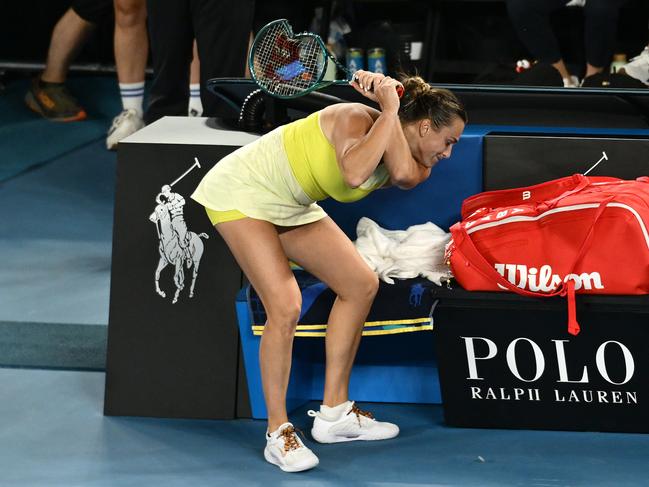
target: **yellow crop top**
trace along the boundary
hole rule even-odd
[[[384,165],[380,164],[369,179],[358,188],[351,188],[345,182],[338,164],[334,147],[325,136],[319,124],[319,112],[315,112],[307,117],[286,125],[283,130],[283,142],[291,168],[298,182],[304,191],[311,199],[318,201],[331,197],[340,202],[351,202],[359,200],[385,184],[389,179],[389,175]]]

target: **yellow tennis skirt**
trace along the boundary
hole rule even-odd
[[[314,222],[327,216],[326,212],[313,200],[308,197],[294,176],[283,144],[282,135],[283,126],[242,147],[220,160],[204,177],[190,198],[204,206],[212,223],[216,224],[248,217],[264,220],[280,226],[293,226]]]

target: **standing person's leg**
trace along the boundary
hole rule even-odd
[[[192,0],[192,15],[201,65],[200,72],[200,81],[201,87],[205,87],[208,79],[216,77],[243,77],[247,60],[248,42],[252,25],[255,1],[251,0]],[[200,93],[205,116],[235,117],[239,115],[230,108],[225,107],[216,96],[203,89]]]
[[[203,112],[203,109],[200,96],[201,89],[200,80],[200,60],[197,48],[196,41],[193,42],[193,56],[190,68],[190,95],[188,111],[188,116],[201,116]]]
[[[627,0],[588,0],[584,6],[585,22],[585,40],[587,63],[586,77],[602,72],[609,63],[615,47],[619,10]]]
[[[549,15],[554,11],[565,6],[566,0],[507,0],[507,7],[510,18],[515,27],[519,37],[531,54],[541,62],[551,64],[560,72],[565,84],[566,80],[570,80],[571,76],[562,57],[557,39],[553,31]]]
[[[48,51],[46,65],[41,77],[42,81],[50,83],[65,83],[69,68],[72,61],[77,55],[94,29],[95,25],[79,16],[71,6],[56,24],[52,33],[51,39]]]
[[[146,25],[146,0],[114,0],[115,19],[114,47],[118,81],[122,83],[139,83],[144,81],[146,65],[148,56],[148,37]]]
[[[248,218],[216,224],[216,228],[224,239],[245,275],[257,292],[264,306],[267,317],[260,348],[260,363],[263,387],[268,415],[268,429],[265,456],[268,461],[287,471],[301,471],[318,465],[318,459],[301,441],[288,421],[286,406],[286,396],[290,373],[294,335],[301,308],[301,294],[281,245],[276,228],[269,222]]]
[[[189,70],[192,54],[192,43],[194,36],[191,23],[190,6],[190,0],[147,0],[147,13],[153,69],[154,72],[148,95],[149,102],[145,114],[145,121],[148,125],[164,115],[186,116],[187,112],[189,92]]]
[[[393,438],[399,434],[397,425],[373,420],[371,414],[361,411],[349,399],[349,383],[352,367],[361,338],[363,326],[378,289],[378,278],[362,258],[352,243],[331,218],[327,218],[280,233],[280,240],[287,256],[327,284],[337,295],[328,320],[326,338],[326,372],[323,404],[318,412],[309,412],[315,417],[312,435],[317,441],[327,443],[355,440],[377,440]]]
[[[114,38],[114,53],[123,111],[114,119],[107,136],[107,149],[115,149],[119,141],[135,132],[144,126],[143,117],[143,103],[146,65],[148,56],[148,38],[146,26],[146,0],[114,0],[115,23]]]
[[[248,58],[252,45],[254,39],[252,31],[249,33],[248,44],[246,54],[246,59],[244,77],[249,79],[251,77],[250,66],[249,68]]]
[[[53,30],[48,51],[46,65],[43,73],[33,79],[30,88],[25,97],[25,102],[30,109],[53,121],[78,121],[86,118],[86,112],[64,86],[70,65],[81,49],[95,27],[94,23],[82,17],[75,10],[75,4],[66,12],[57,23]]]

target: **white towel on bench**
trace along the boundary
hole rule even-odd
[[[451,276],[449,268],[444,262],[445,245],[450,241],[450,234],[441,229],[431,222],[412,226],[404,230],[391,231],[382,228],[369,218],[362,217],[357,224],[357,239],[354,243],[358,251],[371,268],[378,274],[379,278],[388,283],[393,284],[393,278],[407,279],[422,276],[439,285]]]

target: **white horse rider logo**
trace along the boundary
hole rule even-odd
[[[186,200],[179,194],[172,191],[172,187],[190,172],[195,167],[201,167],[199,161],[195,157],[195,164],[171,184],[162,186],[160,193],[155,198],[157,205],[148,219],[156,225],[159,242],[158,246],[160,257],[155,273],[155,288],[157,293],[165,299],[166,293],[160,288],[159,281],[162,270],[169,265],[175,266],[174,281],[176,289],[172,304],[176,303],[185,284],[184,265],[188,269],[193,268],[189,297],[193,297],[200,261],[204,251],[204,246],[201,238],[209,238],[206,233],[197,234],[188,230],[184,218],[183,208]]]

